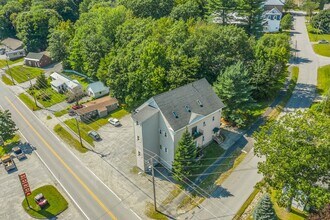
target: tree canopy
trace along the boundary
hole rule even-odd
[[[263,185],[270,187],[278,191],[280,205],[286,206],[290,208],[293,198],[318,209],[323,207],[330,200],[330,193],[326,187],[329,184],[330,176],[329,172],[330,168],[330,135],[330,118],[324,114],[311,111],[299,112],[293,114],[288,114],[282,117],[277,121],[266,124],[259,132],[255,134],[255,153],[259,156],[265,156],[266,160],[258,164],[259,172],[263,174],[264,178]]]
[[[11,113],[7,110],[4,111],[0,110],[0,137],[5,141],[13,137],[15,133],[18,129],[17,130],[16,125],[15,123],[11,118]]]
[[[330,32],[330,10],[322,10],[316,15],[312,17],[311,22],[312,27],[319,31],[320,33],[329,34]]]

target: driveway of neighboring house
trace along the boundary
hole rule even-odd
[[[201,205],[190,212],[180,217],[180,219],[232,219],[243,204],[252,192],[256,183],[261,180],[262,176],[257,173],[257,163],[262,160],[255,156],[253,150],[251,150],[243,161],[228,178],[224,181],[219,190],[214,193],[211,198],[207,198]],[[299,76],[296,87],[284,110],[284,113],[291,112],[298,109],[305,109],[310,107],[316,94],[317,74],[318,67],[325,65],[330,64],[330,59],[318,56],[315,54],[309,41],[305,23],[305,18],[302,16],[294,16],[295,21],[292,39],[293,45],[297,41],[298,58],[296,62],[292,63],[300,67]],[[246,137],[247,141],[246,146],[253,145],[253,138]]]

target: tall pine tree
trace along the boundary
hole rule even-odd
[[[222,100],[227,107],[223,110],[223,117],[227,120],[239,126],[243,126],[247,117],[249,109],[254,105],[254,101],[252,97],[252,93],[253,87],[249,82],[250,78],[248,71],[244,68],[242,63],[238,61],[238,63],[229,67],[221,74],[219,76],[215,84],[214,85],[214,89],[216,93]]]
[[[8,110],[2,111],[0,109],[0,137],[5,141],[13,137],[15,133],[18,129],[17,130],[16,125],[15,123],[11,118],[11,114]]]
[[[272,202],[268,194],[264,195],[261,200],[255,209],[253,215],[253,219],[256,220],[274,220],[278,219],[274,210]]]
[[[187,176],[191,175],[192,170],[190,166],[193,164],[197,154],[196,150],[196,146],[192,137],[187,128],[186,128],[182,135],[182,136],[177,146],[176,152],[175,152],[173,164],[172,163],[173,176],[176,180],[180,181],[184,180],[184,177]]]

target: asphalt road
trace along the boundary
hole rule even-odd
[[[73,202],[77,205],[80,210],[87,219],[95,220],[102,219],[119,219],[130,220],[139,219],[138,216],[122,203],[120,199],[93,174],[51,131],[47,129],[29,109],[0,81],[0,104],[4,109],[8,109],[12,114],[12,118],[16,123],[18,128],[29,142],[36,148],[36,152],[64,189]]]

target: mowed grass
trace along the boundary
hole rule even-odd
[[[67,76],[73,80],[77,80],[82,86],[85,90],[88,86],[88,85],[90,82],[87,77],[83,77],[75,74],[74,73],[64,72],[66,71],[62,72],[62,74]]]
[[[33,111],[39,110],[41,108],[37,106],[36,106],[34,101],[30,99],[31,98],[27,95],[23,93],[19,94],[18,96],[20,99],[27,107]]]
[[[81,146],[79,141],[75,138],[67,131],[60,125],[58,123],[53,129],[58,136],[65,142],[70,146],[74,148],[80,152],[83,153],[87,152],[89,150],[86,148]]]
[[[330,88],[330,65],[329,65],[322,67],[318,69],[317,85],[317,89],[320,94],[321,95],[325,95]]]
[[[11,79],[9,79],[6,75],[2,75],[2,79],[3,83],[7,84],[5,85],[11,85],[9,86],[14,85]]]
[[[11,152],[12,148],[18,144],[19,144],[20,138],[21,137],[17,134],[16,133],[14,137],[10,139],[5,141],[4,146],[0,146],[0,157]]]
[[[322,56],[325,56],[330,57],[330,44],[314,44],[313,46],[314,52]]]
[[[45,107],[49,107],[51,106],[62,102],[65,101],[67,96],[65,94],[61,94],[57,92],[50,87],[47,88],[38,90],[36,89],[32,90],[28,90],[28,93],[32,96],[34,92],[39,103],[43,105]],[[42,96],[45,95],[45,94],[49,96],[49,99],[45,100],[42,99]]]
[[[23,58],[19,58],[21,59],[13,60],[14,61],[8,60],[8,64],[9,66],[16,63],[21,62],[25,59]],[[0,68],[6,67],[7,65],[7,61],[5,60],[0,59]]]
[[[36,68],[21,65],[19,66],[15,66],[5,71],[8,75],[12,74],[12,76],[17,83],[20,83],[25,82],[29,80],[29,76],[28,78],[29,75],[31,79],[35,78],[40,75],[44,73],[44,72],[42,69]]]
[[[68,208],[68,203],[65,199],[55,187],[51,185],[46,185],[32,191],[32,194],[27,197],[30,207],[29,209],[26,199],[23,200],[22,205],[24,209],[31,217],[38,218],[46,219],[52,218],[56,216]],[[49,204],[42,209],[38,206],[34,200],[34,197],[41,192],[47,200]]]
[[[307,217],[306,213],[300,211],[293,208],[291,212],[287,212],[285,207],[279,207],[276,201],[275,195],[276,197],[276,193],[274,190],[271,194],[271,199],[274,205],[274,207],[276,214],[280,220],[303,220],[307,218]]]
[[[83,139],[91,145],[94,146],[93,140],[88,134],[89,131],[92,130],[93,130],[84,123],[79,121],[78,123],[79,123],[80,132],[82,139]],[[77,126],[76,121],[75,119],[69,119],[63,122],[71,129],[71,130],[77,134],[78,134],[78,130]]]

